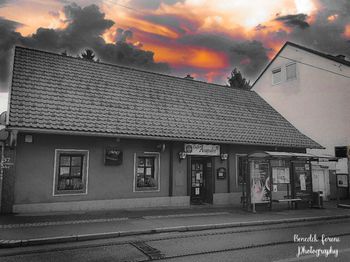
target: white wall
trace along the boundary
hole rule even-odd
[[[1,113],[7,110],[8,100],[8,93],[0,93],[0,113]]]
[[[350,67],[338,63],[290,46],[286,46],[285,48],[258,81],[255,85],[253,89],[297,128],[302,132],[326,148],[326,150],[318,151],[320,153],[334,154],[334,146],[341,146],[350,145]],[[282,66],[293,61],[287,58],[290,58],[297,61],[297,79],[286,82],[285,80],[281,83],[276,85],[272,85],[272,70],[279,66]]]

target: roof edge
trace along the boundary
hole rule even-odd
[[[15,130],[24,133],[52,134],[59,135],[66,135],[87,136],[106,137],[110,137],[136,139],[146,139],[168,141],[175,141],[190,142],[220,144],[244,145],[257,146],[262,146],[279,147],[286,148],[319,149],[325,149],[319,145],[319,144],[312,140],[316,144],[321,147],[306,147],[302,146],[282,145],[259,143],[243,143],[221,140],[200,139],[173,137],[160,136],[140,135],[133,135],[113,133],[96,132],[86,131],[63,130],[53,129],[32,128],[22,127],[11,127],[7,126],[6,129],[10,131]]]
[[[256,83],[262,76],[276,59],[279,55],[284,49],[287,45],[295,47],[301,49],[305,51],[322,57],[326,59],[327,59],[343,64],[347,66],[350,66],[350,61],[346,61],[346,60],[343,61],[332,55],[324,53],[321,52],[298,44],[297,44],[293,42],[287,41],[276,54],[267,65],[261,72],[257,78],[253,83],[251,87],[252,90],[253,88]],[[345,61],[346,63],[343,62]]]

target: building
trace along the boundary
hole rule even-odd
[[[319,144],[302,134],[254,92],[112,65],[84,60],[20,47],[15,48],[13,78],[10,92],[7,125],[9,133],[10,158],[14,165],[4,176],[4,185],[2,207],[3,212],[37,212],[157,207],[164,206],[188,206],[192,203],[239,204],[241,199],[241,191],[239,170],[240,156],[259,150],[299,152],[303,153],[308,148],[322,148]]]
[[[338,146],[345,146],[350,145],[350,123],[349,119],[350,111],[350,61],[345,59],[343,55],[335,56],[327,54],[290,42],[286,43],[261,73],[257,79],[253,84],[253,89],[283,116],[302,132],[325,147],[325,150],[308,150],[309,153],[326,154],[334,156],[334,148]],[[340,160],[336,163],[318,163],[323,166],[328,166],[335,172],[342,174],[348,173],[348,160],[345,158]],[[330,178],[335,186],[335,176]],[[327,176],[321,180],[325,180],[327,185]],[[328,190],[330,194],[330,188],[324,190]]]

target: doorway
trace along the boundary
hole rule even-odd
[[[190,178],[191,194],[190,196],[191,200],[191,204],[199,204],[208,203],[213,204],[213,185],[212,162],[212,157],[191,157],[190,174]]]

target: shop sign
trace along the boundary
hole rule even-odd
[[[220,154],[220,147],[219,145],[203,144],[185,144],[184,147],[184,151],[185,151],[187,155],[196,155],[215,156],[219,156]]]
[[[105,151],[105,165],[113,165],[115,166],[120,165],[122,164],[123,156],[123,152],[114,147],[107,147]]]

